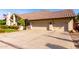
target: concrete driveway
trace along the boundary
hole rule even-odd
[[[26,31],[22,31],[18,32],[8,33],[0,34],[0,48],[9,48],[13,49],[11,48],[20,49],[25,49],[23,48],[30,49],[34,49],[32,48],[39,49],[46,49],[48,48],[51,49],[49,48],[54,49],[66,49],[71,48],[69,49],[75,48],[71,38],[69,34],[70,33],[64,32],[66,33],[61,33],[49,31],[44,31],[32,30],[28,30]]]

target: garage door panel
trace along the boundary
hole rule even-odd
[[[32,21],[31,24],[32,22],[33,29],[42,30],[47,30],[48,24],[49,21]]]
[[[55,20],[53,26],[54,26],[54,30],[60,32],[67,31],[68,29],[68,27],[66,21],[62,20]]]

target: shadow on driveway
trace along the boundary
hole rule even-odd
[[[46,43],[46,46],[52,49],[68,49],[66,48],[61,46],[48,43],[47,45]]]
[[[22,48],[17,46],[7,42],[0,40],[0,42],[10,46],[18,49],[24,49]],[[19,43],[18,42],[18,44],[19,44]]]
[[[46,36],[58,39],[70,42],[74,42],[73,41],[68,39],[57,37],[49,35],[44,35]]]

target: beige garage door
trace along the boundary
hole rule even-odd
[[[66,31],[68,31],[68,25],[66,21],[64,20],[54,20],[53,24],[54,30],[55,31],[61,32]]]
[[[48,25],[49,21],[31,21],[32,27],[33,29],[38,30],[47,30]]]

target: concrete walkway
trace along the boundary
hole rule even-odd
[[[25,49],[23,48],[30,49],[30,48],[33,49],[31,48],[40,49],[45,49],[49,48],[54,49],[66,49],[71,48],[69,49],[75,48],[71,38],[69,34],[70,33],[65,32],[67,33],[61,33],[48,31],[44,31],[32,30],[27,30],[29,31],[24,31],[18,32],[8,33],[0,34],[0,48],[13,48],[17,49],[15,48],[20,49]]]

